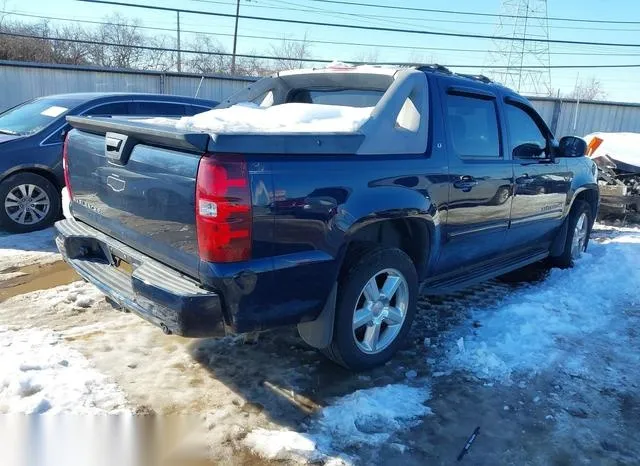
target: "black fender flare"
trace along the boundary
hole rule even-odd
[[[563,253],[568,233],[568,221],[571,210],[577,198],[582,192],[591,191],[598,192],[597,186],[587,185],[589,186],[583,186],[579,188],[574,192],[570,202],[569,202],[565,217],[561,226],[550,248],[550,256],[555,257],[559,256]],[[597,211],[597,205],[594,210],[594,222]]]

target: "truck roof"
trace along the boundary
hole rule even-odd
[[[282,71],[274,75],[280,77],[310,74],[341,73],[349,72],[356,73],[381,75],[393,77],[400,71],[411,69],[428,73],[435,73],[463,80],[470,80],[497,87],[509,93],[516,94],[516,92],[500,84],[481,74],[474,74],[454,73],[446,67],[438,64],[387,65],[383,64],[378,65],[376,64],[354,65],[341,62],[333,62],[322,68],[308,68]]]

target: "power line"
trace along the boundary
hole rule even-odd
[[[48,41],[56,41],[74,43],[81,43],[95,45],[129,48],[154,51],[178,52],[177,48],[138,45],[79,39],[74,39],[18,33],[0,32],[0,35],[33,39]],[[564,65],[538,66],[532,66],[529,68],[550,69],[580,69],[617,68],[640,68],[640,63],[638,64],[584,65]],[[331,63],[335,60],[316,58],[297,58],[249,54],[236,54],[237,57],[268,60],[289,61],[316,63]],[[183,53],[231,57],[234,54],[223,52],[212,52],[199,50],[183,49],[179,50]],[[505,66],[491,66],[460,64],[446,64],[442,66],[453,68],[468,68],[473,69],[488,68],[499,69],[508,68]],[[377,65],[413,66],[420,65],[417,63],[403,62],[381,62]],[[368,63],[357,61],[349,61],[355,65]]]
[[[438,32],[426,30],[404,29],[373,26],[366,26],[351,24],[346,24],[301,20],[245,15],[237,16],[242,19],[293,24],[300,24],[312,26],[320,26],[383,32],[397,32],[409,34],[430,35],[452,37],[529,42],[540,42],[545,43],[596,46],[627,47],[640,47],[640,44],[618,43],[579,41],[552,39],[543,39],[524,37],[509,37],[478,34],[456,33]],[[166,11],[205,15],[230,18],[236,18],[237,15],[197,10],[193,10],[135,4],[105,0],[76,0],[83,2],[105,4],[119,6],[133,7],[161,11]]]
[[[489,51],[485,49],[451,48],[399,45],[378,43],[352,42],[306,39],[302,39],[287,37],[278,37],[261,35],[243,34],[239,34],[238,37],[242,38],[268,40],[273,40],[277,41],[284,40],[292,42],[305,42],[314,44],[335,45],[341,45],[361,47],[370,47],[409,50],[437,51],[446,52],[475,53],[481,53],[485,54]],[[72,19],[68,18],[12,12],[7,12],[7,15],[11,15],[48,20],[90,24],[99,25],[108,25],[133,28],[146,30],[170,32],[175,33],[175,28],[126,24],[122,23],[113,23],[104,21]],[[550,52],[551,55],[568,56],[606,56],[627,57],[629,56],[638,57],[639,53],[618,53],[602,51],[603,52]],[[227,33],[210,32],[190,29],[181,29],[181,33],[198,34],[210,36],[233,37],[233,34]]]
[[[297,4],[284,1],[272,0],[278,3],[285,4],[294,6],[281,7],[268,5],[258,5],[250,3],[244,6],[255,8],[293,11],[308,12],[313,12],[320,11],[340,15],[359,18],[376,18],[384,20],[394,19],[417,22],[465,24],[490,25],[494,25],[494,22],[486,21],[463,20],[457,19],[453,20],[426,18],[421,18],[401,16],[353,13],[334,10],[320,9],[319,8],[311,9],[313,7],[299,8]],[[595,31],[593,30],[616,32],[638,32],[638,28],[627,29],[619,28],[576,27],[574,26],[552,26],[553,29],[584,30]],[[189,0],[193,2],[208,4],[231,5],[230,3],[218,0]],[[504,16],[517,19],[518,15],[492,15],[500,17]],[[536,16],[529,16],[529,19],[536,19]],[[403,9],[402,7],[387,7],[394,8]],[[460,14],[473,14],[469,13],[460,12]],[[380,8],[388,8],[385,6],[380,6]],[[508,23],[503,24],[508,25]]]
[[[455,15],[479,16],[486,17],[523,19],[522,15],[511,15],[464,11],[413,7],[407,7],[384,5],[360,2],[350,2],[342,0],[308,0],[316,2],[354,6],[407,11],[422,12],[437,13]],[[561,21],[587,23],[614,24],[640,24],[640,21],[612,20],[595,20],[580,18],[549,17],[548,20],[553,21]],[[544,18],[530,17],[530,19],[542,19]],[[208,0],[202,0],[204,3]]]

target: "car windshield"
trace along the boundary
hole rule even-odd
[[[44,98],[29,101],[8,110],[0,115],[0,134],[23,135],[29,135],[37,133],[58,118],[68,113],[71,108],[76,106],[80,103],[76,100]]]

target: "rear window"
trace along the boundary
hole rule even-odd
[[[288,102],[299,103],[307,103],[329,105],[335,105],[355,107],[375,107],[385,92],[376,90],[340,89],[323,90],[309,89],[299,89],[291,92],[289,96]]]

